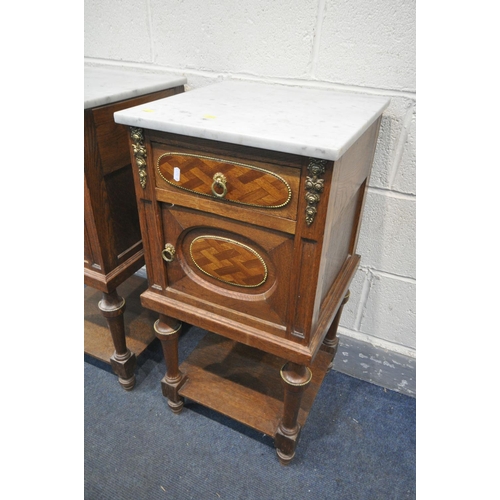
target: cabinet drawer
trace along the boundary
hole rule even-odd
[[[164,181],[173,186],[193,193],[212,197],[230,202],[253,207],[274,209],[284,207],[290,202],[292,195],[290,186],[284,178],[270,170],[243,163],[215,158],[206,156],[175,152],[162,153],[157,162],[157,168],[160,176]]]
[[[159,200],[199,208],[202,200],[218,204],[212,207],[212,212],[234,217],[238,210],[243,208],[296,222],[298,196],[300,181],[300,168],[265,163],[257,160],[236,160],[226,156],[207,154],[170,148],[166,145],[156,144],[153,151],[157,193]]]

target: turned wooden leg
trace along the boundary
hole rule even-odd
[[[103,292],[102,298],[98,305],[101,312],[106,319],[112,338],[115,350],[110,359],[110,362],[113,370],[118,377],[119,382],[125,390],[130,390],[134,387],[136,379],[134,372],[136,365],[136,356],[127,348],[126,343],[123,313],[125,309],[125,300],[117,294],[116,290],[110,293]]]
[[[281,370],[281,375],[284,385],[284,404],[283,415],[276,432],[275,439],[275,447],[280,461],[283,465],[287,465],[295,455],[295,451],[300,432],[300,424],[297,422],[302,396],[312,377],[312,372],[308,367],[294,363],[288,361]]]
[[[348,291],[341,304],[338,311],[328,332],[323,342],[321,349],[331,354],[331,361],[327,369],[327,372],[331,370],[333,366],[333,362],[338,348],[338,341],[337,332],[340,320],[344,305],[347,303],[350,297],[350,291]]]
[[[186,378],[179,369],[178,356],[178,341],[182,323],[160,313],[159,319],[155,322],[154,327],[157,337],[161,342],[167,369],[166,373],[161,382],[162,390],[163,395],[167,398],[168,405],[174,413],[178,413],[182,410],[184,403],[183,397],[179,396],[178,391],[181,386],[185,382]]]

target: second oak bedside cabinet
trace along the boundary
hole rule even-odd
[[[337,349],[337,328],[343,304],[347,301],[349,286],[360,261],[356,248],[364,202],[382,114],[390,101],[384,97],[248,82],[226,81],[115,113],[115,122],[130,126],[130,145],[149,287],[141,296],[143,306],[160,314],[153,328],[162,343],[167,369],[161,388],[173,412],[180,411],[186,399],[205,405],[274,438],[278,457],[284,465],[294,457],[299,434]],[[178,339],[182,321],[210,331],[180,367],[178,361]]]
[[[111,365],[121,386],[128,391],[135,385],[135,373],[136,355],[127,346],[123,314],[126,301],[118,295],[117,288],[144,265],[143,251],[128,144],[128,128],[114,122],[113,113],[119,110],[183,92],[186,79],[175,75],[158,75],[121,68],[85,66],[84,75],[84,276],[84,283],[102,293],[99,310],[106,320],[114,349],[109,352],[109,340],[102,337],[102,329],[86,327],[84,348],[86,353]]]

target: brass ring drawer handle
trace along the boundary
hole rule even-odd
[[[217,173],[213,176],[213,182],[211,188],[214,195],[218,198],[224,198],[227,193],[226,178],[221,172]],[[222,192],[220,192],[216,191],[216,187],[222,189]]]
[[[176,254],[175,248],[172,244],[168,243],[167,243],[162,251],[162,258],[167,262],[171,262],[174,260],[175,252]]]

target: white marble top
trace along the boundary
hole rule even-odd
[[[381,114],[391,101],[384,97],[319,89],[303,88],[261,83],[236,81],[224,81],[164,99],[116,112],[114,116],[116,122],[126,125],[243,145],[330,160],[337,160]]]
[[[84,66],[84,109],[107,104],[157,91],[166,89],[185,84],[187,78],[176,75],[161,75],[119,68]]]

